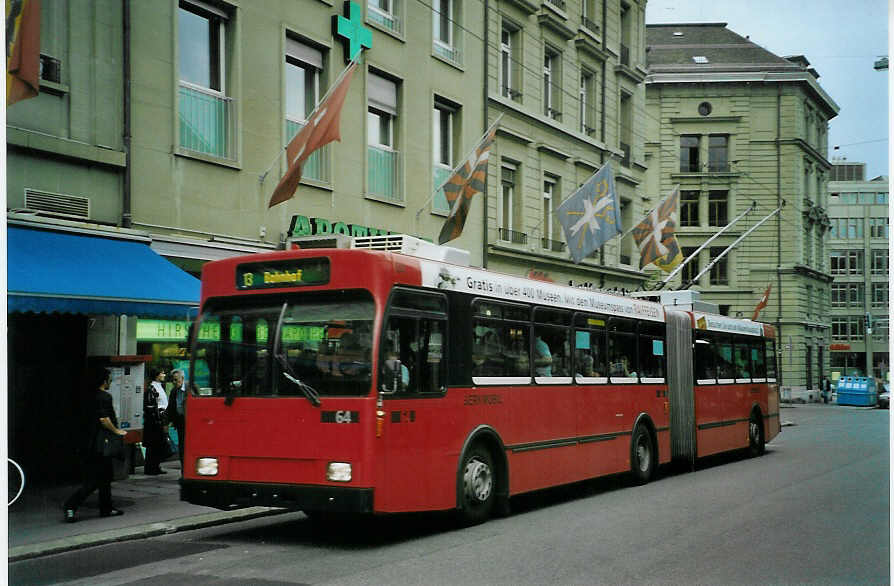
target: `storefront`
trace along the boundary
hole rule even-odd
[[[78,471],[78,449],[84,420],[85,390],[82,383],[88,358],[137,354],[136,331],[138,319],[176,319],[185,322],[196,315],[199,298],[199,281],[150,249],[148,235],[142,232],[68,222],[50,223],[9,221],[7,235],[8,275],[8,453],[27,469],[30,482],[52,484],[75,479]]]

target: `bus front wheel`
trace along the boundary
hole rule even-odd
[[[651,436],[645,425],[637,425],[632,435],[631,452],[631,470],[634,480],[638,484],[644,484],[649,482],[653,478],[656,462],[656,456]]]
[[[462,506],[460,510],[461,519],[465,525],[473,525],[486,521],[490,516],[496,496],[496,483],[495,470],[490,452],[479,444],[471,447],[465,456],[461,467],[462,495]]]

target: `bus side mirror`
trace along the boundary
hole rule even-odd
[[[382,370],[382,382],[380,385],[382,395],[389,395],[396,394],[401,387],[401,376],[402,366],[400,360],[396,359],[389,359],[384,362]]]

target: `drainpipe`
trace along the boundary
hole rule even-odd
[[[781,342],[782,338],[782,255],[781,247],[782,239],[782,215],[781,213],[776,217],[777,239],[777,319],[776,325],[777,333],[777,340]],[[777,121],[776,158],[777,184],[777,207],[782,206],[781,189],[781,104],[782,88],[781,84],[777,84]],[[781,388],[783,382],[782,365],[778,362],[777,367],[777,373],[778,383]],[[777,348],[777,358],[779,354],[779,348]]]
[[[488,114],[489,110],[488,103],[488,75],[489,53],[488,49],[489,29],[489,0],[485,0],[484,5],[484,47],[483,76],[484,80],[483,87],[483,133],[489,127]],[[488,218],[488,174],[485,174],[484,188],[482,193],[483,199],[483,235],[482,268],[486,270],[488,263],[489,235]]]
[[[606,97],[606,64],[604,58],[601,63],[601,102],[600,129],[600,140],[604,145],[606,138],[605,129],[606,111],[605,113]],[[607,34],[606,30],[607,20],[606,12],[607,8],[607,0],[603,0],[602,5],[602,48],[604,53],[607,49]],[[602,161],[604,164],[604,156]]]
[[[124,114],[123,143],[125,154],[125,163],[121,223],[122,227],[129,229],[132,225],[131,202],[131,88],[130,65],[130,0],[122,0],[123,26],[123,68]]]

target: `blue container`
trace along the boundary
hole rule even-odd
[[[837,401],[839,405],[868,406],[873,406],[877,404],[878,394],[874,378],[870,377],[853,377],[849,376],[839,379],[837,394]]]

